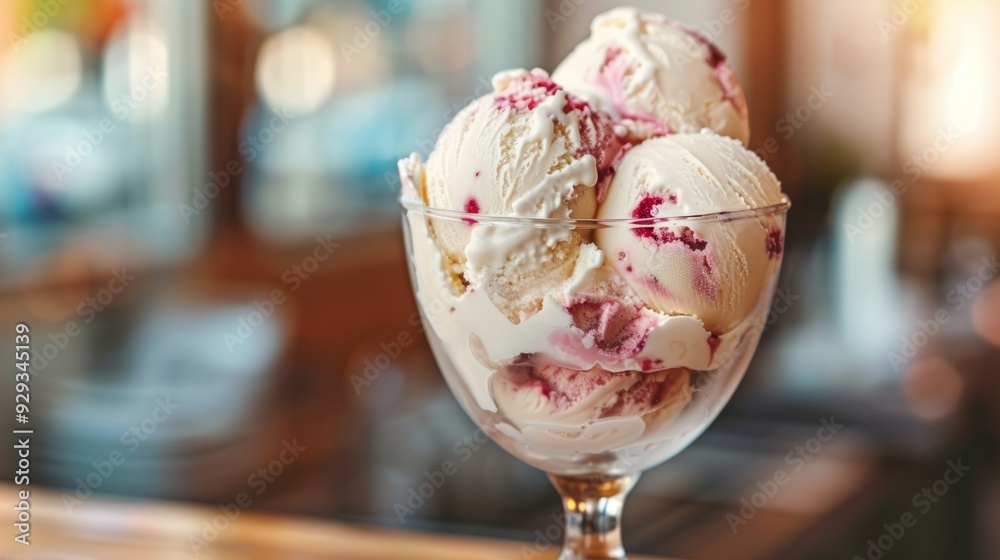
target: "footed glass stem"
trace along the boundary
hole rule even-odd
[[[621,536],[621,517],[625,498],[638,480],[638,475],[617,477],[609,476],[605,477],[579,478],[550,475],[550,479],[562,498],[566,517],[565,542],[559,560],[622,560],[626,558]]]

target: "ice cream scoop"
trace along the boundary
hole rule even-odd
[[[603,199],[613,166],[623,147],[609,119],[553,82],[546,72],[537,69],[532,71],[517,70],[500,73],[493,80],[495,91],[477,100],[461,111],[444,130],[426,164],[425,195],[427,204],[432,207],[493,216],[515,216],[535,218],[593,218],[598,203]],[[443,250],[455,262],[464,262],[472,228],[442,228],[435,232]]]
[[[499,410],[518,426],[538,424],[550,427],[561,425],[570,430],[603,419],[632,416],[651,418],[657,414],[669,411],[671,418],[692,398],[688,370],[676,369],[647,373],[633,371],[609,372],[597,366],[588,371],[583,371],[546,364],[544,356],[522,355],[498,369],[493,378],[492,389]]]
[[[430,220],[431,232],[445,257],[456,295],[471,284],[487,290],[496,305],[515,323],[540,310],[543,297],[565,282],[573,271],[583,238],[579,233],[566,230],[511,228],[478,223],[476,215],[534,218],[593,218],[604,196],[614,166],[624,149],[609,118],[559,87],[543,70],[500,72],[494,79],[495,91],[465,107],[445,129],[421,174],[420,192],[427,206],[469,214],[464,220]]]
[[[577,46],[553,73],[553,79],[570,91],[617,118],[629,129],[634,143],[664,134],[696,132],[706,127],[748,144],[749,130],[747,105],[740,82],[727,63],[725,54],[711,41],[694,29],[656,14],[649,14],[633,8],[618,8],[598,16],[592,24],[590,37]]]
[[[623,158],[597,216],[602,219],[630,218],[649,222],[647,226],[601,229],[596,232],[595,241],[617,272],[650,308],[669,315],[693,315],[703,322],[707,330],[719,335],[730,331],[750,314],[765,291],[764,286],[780,264],[784,237],[776,219],[767,216],[725,223],[685,221],[683,226],[662,220],[675,216],[692,216],[761,208],[782,203],[781,185],[763,161],[735,140],[706,131],[696,134],[681,134],[652,139],[629,151]]]

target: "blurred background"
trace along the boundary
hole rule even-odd
[[[399,223],[397,158],[430,151],[440,130],[464,104],[489,91],[490,76],[504,68],[537,66],[550,70],[586,35],[592,17],[622,2],[599,0],[10,0],[0,4],[0,316],[7,348],[18,321],[33,328],[33,484],[53,488],[69,512],[93,493],[104,497],[223,504],[251,489],[254,512],[296,515],[428,532],[505,538],[539,546],[560,505],[546,477],[482,439],[444,385],[421,332],[406,271]],[[644,475],[626,509],[626,541],[636,553],[703,559],[872,557],[871,543],[892,542],[882,558],[1000,558],[1000,271],[996,262],[1000,239],[1000,0],[633,0],[631,4],[685,21],[722,45],[745,84],[752,117],[752,147],[773,167],[793,201],[783,275],[760,350],[730,407],[705,435],[676,459]],[[459,465],[445,485],[414,509],[410,495],[449,459]],[[9,440],[3,441],[0,466],[8,483],[16,467]],[[891,529],[909,512],[918,524],[898,538]],[[3,382],[0,400],[13,403],[13,382]],[[124,460],[107,473],[109,457]]]

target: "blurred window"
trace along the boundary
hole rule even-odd
[[[542,4],[535,1],[473,2],[466,0],[425,0],[248,1],[244,3],[250,17],[267,34],[256,59],[254,81],[258,104],[247,113],[240,151],[250,164],[244,191],[244,210],[252,227],[270,241],[291,242],[333,230],[347,235],[396,224],[398,183],[396,160],[414,151],[427,156],[444,124],[475,97],[489,93],[492,74],[504,68],[539,65]]]
[[[8,284],[36,261],[55,251],[72,251],[76,244],[103,245],[109,249],[128,248],[148,261],[172,260],[192,253],[201,231],[178,211],[178,205],[203,173],[205,96],[204,71],[204,12],[199,3],[143,0],[9,0],[0,6],[0,139],[0,239],[0,281]]]

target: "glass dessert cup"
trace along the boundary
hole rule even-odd
[[[762,209],[695,216],[613,220],[558,220],[494,217],[427,208],[417,203],[403,202],[403,223],[410,273],[430,344],[448,385],[467,414],[501,447],[525,462],[546,472],[562,497],[566,514],[565,543],[560,560],[626,558],[621,539],[621,515],[625,498],[642,472],[676,456],[708,427],[733,395],[756,349],[767,318],[778,277],[786,215],[791,204],[784,202]],[[768,245],[764,265],[749,263],[758,280],[747,282],[746,266],[741,267],[742,308],[723,332],[712,332],[696,317],[634,309],[626,304],[598,302],[572,279],[560,284],[521,276],[494,290],[463,280],[458,266],[435,243],[435,232],[463,235],[474,245],[495,240],[504,247],[537,239],[542,252],[559,246],[559,240],[588,246],[596,236],[639,231],[695,232],[695,239],[752,239]],[[595,271],[609,266],[602,251],[576,253],[577,260],[589,258]],[[513,318],[503,308],[506,301],[528,302],[531,311]],[[644,259],[671,258],[653,250]],[[724,306],[732,315],[732,297]],[[540,259],[544,266],[551,268],[551,259]]]

